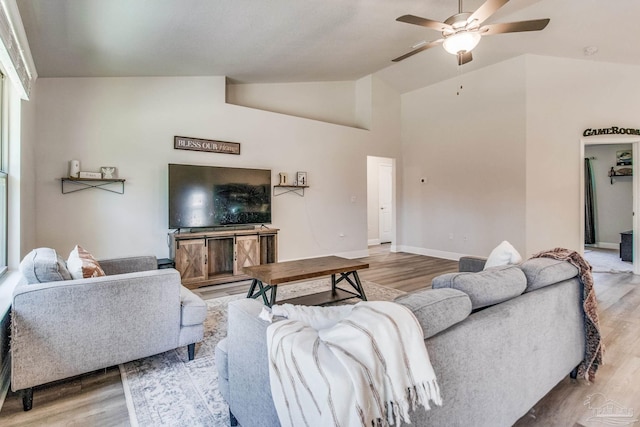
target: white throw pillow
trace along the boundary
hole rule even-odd
[[[485,270],[492,267],[520,263],[522,260],[522,258],[518,251],[507,241],[504,241],[497,246],[497,247],[493,249],[486,261],[484,268]]]

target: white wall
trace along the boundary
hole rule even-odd
[[[615,126],[638,128],[636,100],[640,97],[640,87],[637,83],[640,67],[616,64],[526,55],[402,95],[403,185],[399,239],[401,250],[453,258],[461,254],[487,255],[492,248],[503,239],[509,240],[525,256],[557,246],[578,250],[582,248],[580,225],[581,207],[580,202],[580,172],[583,162],[580,152],[580,140],[585,129]]]
[[[525,140],[526,134],[525,87],[525,60],[521,57],[402,95],[403,180],[402,209],[399,237],[400,248],[407,251],[455,259],[462,254],[486,255],[503,240],[508,240],[519,250],[525,250]]]
[[[531,253],[557,246],[580,250],[583,246],[580,227],[581,203],[580,169],[584,166],[580,151],[580,141],[583,131],[588,128],[604,128],[614,126],[638,128],[639,124],[637,101],[640,97],[639,66],[535,56],[527,56],[527,63],[527,232],[527,252]]]
[[[364,130],[249,108],[225,103],[225,77],[193,77],[188,78],[89,78],[41,79],[37,80],[36,181],[37,245],[53,247],[65,254],[78,242],[100,258],[148,253],[167,257],[167,163],[175,163],[270,168],[274,184],[279,172],[308,171],[309,187],[304,197],[288,194],[273,198],[273,226],[280,228],[279,254],[281,260],[303,258],[338,253],[360,255],[366,252],[366,155],[399,157],[399,96],[378,79],[369,77],[357,83],[359,93],[369,86],[373,107],[359,110],[369,112],[372,130]],[[69,159],[80,159],[82,170],[99,170],[100,166],[117,166],[121,178],[127,179],[124,196],[93,189],[65,195],[61,195],[59,178],[66,175]],[[240,142],[241,156],[173,150],[174,135]],[[286,86],[280,86],[282,97],[288,96]],[[294,84],[290,91],[295,92],[299,86]]]
[[[228,103],[322,121],[350,126],[356,126],[356,84],[353,80],[344,82],[275,83],[271,84],[227,84],[227,94],[226,98]]]
[[[354,110],[355,122],[370,131],[225,103],[225,77],[86,79],[38,79],[35,143],[37,246],[52,246],[64,253],[80,242],[100,257],[147,253],[167,257],[166,166],[168,162],[271,168],[274,181],[278,172],[308,171],[311,188],[302,197],[285,195],[274,198],[274,226],[281,228],[280,259],[295,259],[334,253],[363,254],[367,243],[367,156],[397,158],[398,249],[453,258],[462,254],[485,255],[504,238],[526,255],[556,246],[580,249],[580,139],[585,128],[617,126],[638,128],[636,101],[640,94],[637,83],[640,67],[525,55],[400,96],[374,75],[356,81],[353,99],[340,104]],[[93,190],[62,196],[58,178],[67,174],[67,161],[79,157],[85,170],[96,170],[103,165],[116,165],[127,182],[124,196]],[[172,148],[174,134],[242,143],[242,156],[177,151]],[[300,84],[280,85],[282,97],[295,96]],[[318,116],[326,113],[327,100],[313,100]],[[337,103],[340,98],[327,91],[327,96]]]
[[[633,149],[631,144],[608,144],[604,145],[585,145],[585,157],[594,157],[591,162],[594,179],[596,244],[601,247],[605,247],[619,249],[620,233],[632,229],[633,215],[633,184],[631,176],[613,178],[613,185],[608,174],[612,166],[616,166],[616,151]]]

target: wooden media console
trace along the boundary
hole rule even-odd
[[[203,231],[183,233],[170,233],[170,257],[175,260],[175,268],[180,272],[183,285],[191,289],[205,286],[251,279],[242,270],[246,267],[277,262],[277,234],[280,229],[266,228],[243,230]]]

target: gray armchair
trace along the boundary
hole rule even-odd
[[[478,272],[483,270],[487,259],[486,257],[468,256],[464,256],[459,259],[459,263],[458,267],[460,272]]]
[[[197,296],[181,285],[180,274],[174,269],[157,269],[157,259],[151,256],[99,261],[107,276],[92,278],[28,284],[26,279],[14,290],[12,311],[11,364],[11,386],[13,391],[23,390],[23,405],[25,410],[32,409],[33,387],[156,354],[183,346],[188,346],[188,359],[194,359],[195,343],[202,340],[204,331],[203,323],[206,316],[206,304]],[[42,269],[33,268],[33,272],[41,275]]]

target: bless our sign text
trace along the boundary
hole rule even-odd
[[[240,143],[228,142],[178,136],[174,136],[174,149],[210,152],[216,153],[233,154],[240,155]]]

